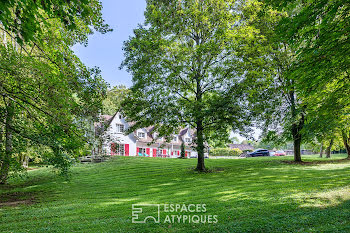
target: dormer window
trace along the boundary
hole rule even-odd
[[[185,138],[185,142],[188,143],[192,142],[191,141],[191,139],[189,138]]]
[[[138,132],[138,137],[141,138],[145,138],[145,133],[143,132]]]
[[[116,124],[116,132],[119,133],[123,133],[124,131],[124,125],[120,124]]]

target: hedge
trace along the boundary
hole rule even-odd
[[[228,148],[216,148],[211,150],[210,151],[210,155],[213,156],[238,156],[242,154],[243,153],[240,149],[236,148],[232,149]]]

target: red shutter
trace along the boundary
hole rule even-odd
[[[125,144],[125,150],[124,148],[125,152],[125,156],[129,156],[129,144]]]
[[[136,153],[137,152],[136,154],[138,157],[139,153],[139,148],[137,146],[136,150],[137,149]]]
[[[153,149],[153,157],[156,157],[157,151],[157,149]]]
[[[177,155],[180,155],[180,151],[177,151]]]
[[[166,155],[166,150],[164,149],[162,154],[165,155]]]
[[[189,156],[188,155],[187,150],[185,153],[185,157]]]
[[[172,155],[175,153],[172,151],[171,154]]]
[[[146,148],[146,153],[149,157],[150,155],[150,148]]]

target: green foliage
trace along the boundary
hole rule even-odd
[[[350,88],[349,76],[350,60],[350,53],[346,52],[350,50],[349,24],[350,20],[350,6],[349,2],[341,0],[331,1],[300,1],[296,0],[290,1],[280,1],[270,0],[266,2],[279,9],[286,11],[287,13],[280,22],[276,31],[278,44],[283,42],[294,53],[287,69],[283,69],[293,83],[293,89],[286,90],[297,90],[299,104],[302,108],[296,109],[299,113],[304,112],[305,118],[305,123],[301,132],[306,142],[311,142],[315,139],[321,143],[328,137],[335,134],[337,130],[349,132],[349,123],[348,107],[350,102],[349,95],[346,94]],[[346,136],[346,141],[350,138]]]
[[[61,18],[50,18],[51,14],[62,13],[58,8],[56,13],[42,11],[40,3],[44,5],[44,1],[36,1],[37,5],[30,1],[10,1],[4,4],[2,10],[9,11],[23,7],[19,12],[29,10],[28,15],[23,15],[19,17],[35,17],[18,25],[11,25],[7,22],[19,20],[14,14],[0,14],[0,20],[2,24],[0,28],[0,88],[2,96],[0,103],[1,112],[0,117],[1,136],[0,145],[1,156],[0,183],[6,181],[7,174],[18,167],[13,164],[8,168],[8,158],[13,158],[17,154],[26,151],[26,146],[37,146],[41,145],[52,148],[48,160],[51,164],[65,172],[71,162],[88,141],[87,134],[92,125],[86,124],[88,120],[92,121],[102,107],[102,102],[107,86],[101,76],[98,68],[87,68],[72,51],[70,47],[76,43],[82,43],[92,31],[87,29],[93,26],[102,30],[101,15],[96,10],[100,9],[95,1],[83,2],[79,5],[76,1],[70,1],[74,4],[69,14],[77,14],[69,27],[63,23],[62,19],[70,19],[70,15],[60,15]],[[58,7],[62,10],[67,11],[69,3],[63,3]],[[41,17],[45,17],[45,23],[40,22]],[[28,23],[33,26],[33,30],[29,30]],[[82,11],[75,11],[80,7]]]
[[[51,27],[52,19],[57,19],[65,32],[76,31],[84,27],[84,30],[79,33],[71,34],[77,37],[82,42],[87,43],[87,36],[93,33],[93,30],[103,33],[110,31],[109,27],[104,22],[101,11],[102,6],[99,0],[75,0],[65,1],[55,0],[47,1],[25,0],[11,0],[9,1],[0,1],[0,21],[8,33],[14,34],[17,41],[22,44],[25,42],[34,41],[38,41],[36,35],[45,33],[45,28]]]
[[[238,156],[242,154],[243,153],[240,149],[236,148],[232,149],[228,148],[214,148],[216,149],[211,149],[210,151],[210,155],[213,156]]]
[[[243,153],[242,150],[241,150],[237,148],[230,149],[233,151],[234,156],[238,156],[242,154]]]
[[[122,106],[121,105],[124,100],[125,102],[126,95],[128,94],[129,90],[129,89],[125,87],[127,86],[121,85],[113,87],[110,91],[109,89],[107,92],[106,97],[103,101],[103,114],[109,115],[113,115],[118,111],[120,110]]]
[[[181,145],[181,158],[186,158],[185,153],[185,145],[183,142]]]
[[[229,137],[230,133],[228,129],[221,129],[223,130],[212,131],[208,133],[207,140],[210,147],[211,148],[222,148],[227,147],[227,146],[231,141]]]

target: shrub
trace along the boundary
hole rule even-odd
[[[238,155],[242,154],[242,151],[240,149],[236,148],[232,149],[228,148],[217,148],[210,150],[210,155],[213,156],[240,156]]]
[[[184,158],[182,159],[186,158],[185,153],[185,146],[183,142],[181,145],[181,158]]]
[[[242,150],[241,150],[237,148],[232,148],[234,149],[230,149],[233,151],[234,155],[234,156],[238,156],[242,154],[243,153]]]

